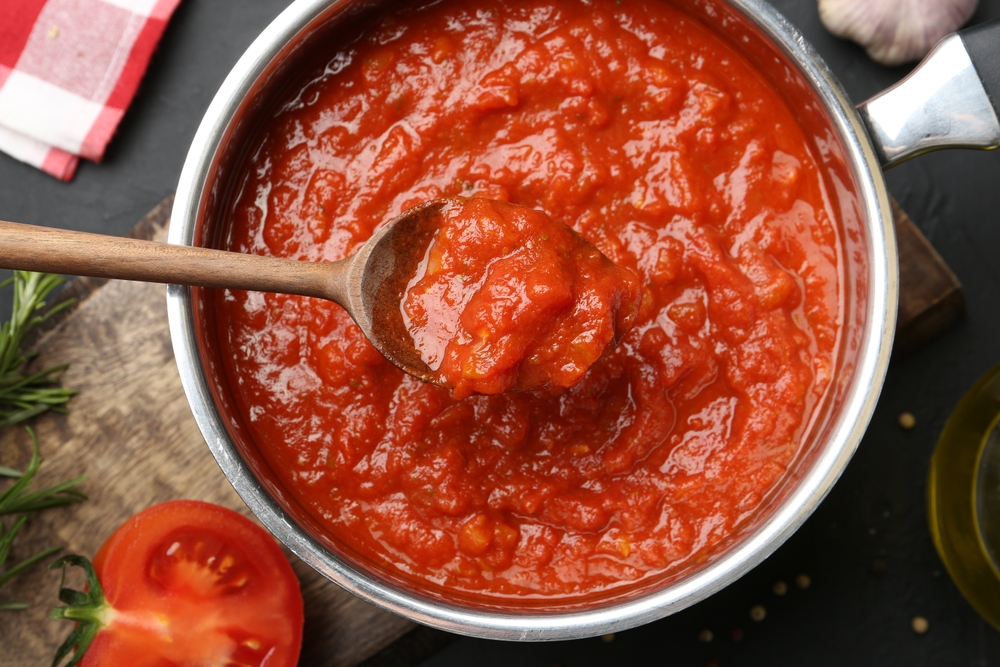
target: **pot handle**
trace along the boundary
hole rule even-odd
[[[1000,146],[1000,21],[994,21],[946,37],[908,76],[894,86],[858,106],[858,112],[866,126],[878,157],[885,169],[917,155],[941,148],[971,148],[992,149]]]

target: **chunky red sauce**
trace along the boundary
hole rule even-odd
[[[439,226],[401,304],[406,328],[437,383],[452,389],[452,398],[461,399],[476,393],[495,394],[511,389],[567,388],[575,384],[594,363],[617,344],[635,322],[641,293],[634,272],[618,267],[572,229],[529,207],[483,198],[455,198],[443,204]]]
[[[756,510],[794,457],[828,386],[840,332],[839,242],[817,168],[798,125],[777,95],[736,52],[699,24],[655,0],[445,0],[394,14],[325,64],[279,112],[255,153],[236,203],[229,245],[241,251],[316,260],[335,260],[352,252],[382,222],[420,201],[450,195],[477,195],[534,207],[575,228],[617,264],[641,276],[642,294],[638,322],[617,348],[562,394],[514,392],[452,400],[447,390],[406,377],[380,357],[339,307],[313,299],[228,291],[218,297],[229,376],[246,424],[281,483],[337,537],[372,562],[413,579],[481,596],[574,596],[632,583],[702,558]]]

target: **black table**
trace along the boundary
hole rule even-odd
[[[888,172],[889,188],[965,285],[969,316],[952,331],[911,357],[894,361],[868,433],[839,483],[806,524],[769,559],[727,589],[672,617],[609,638],[542,644],[515,644],[459,638],[420,663],[429,666],[471,665],[575,666],[621,664],[702,665],[1000,665],[1000,634],[976,615],[946,574],[928,535],[925,502],[927,468],[937,436],[957,400],[982,373],[1000,361],[1000,214],[1000,153],[945,151],[915,159]],[[74,181],[66,184],[0,155],[0,219],[123,235],[148,211],[174,190],[190,140],[217,87],[248,44],[285,5],[285,0],[184,0],[167,30],[140,89],[101,165],[83,163]],[[829,36],[820,25],[813,0],[782,0],[775,3],[818,49],[854,100],[861,101],[900,79],[908,69],[879,67],[857,47]],[[1000,0],[983,0],[972,22],[1000,18]],[[906,410],[916,415],[917,427],[907,432],[897,425],[897,416]],[[914,615],[927,618],[930,630],[919,636],[910,628]],[[754,622],[748,611],[757,604],[766,608],[766,619]],[[810,577],[810,587],[801,590],[794,582],[801,573]],[[789,586],[786,594],[778,597],[772,589],[779,579]],[[698,641],[703,629],[713,632],[712,642]],[[373,662],[387,664],[389,655]]]

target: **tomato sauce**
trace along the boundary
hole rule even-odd
[[[634,272],[616,266],[580,235],[538,210],[501,201],[479,198],[454,198],[442,204],[440,225],[408,286],[401,305],[406,327],[436,383],[452,389],[452,398],[461,399],[476,393],[495,394],[511,389],[527,390],[571,387],[600,358],[615,346],[635,322],[641,296]]]
[[[808,143],[780,97],[739,54],[702,25],[657,0],[444,0],[396,12],[323,63],[280,110],[256,147],[235,202],[228,247],[245,252],[322,261],[348,256],[382,223],[414,204],[439,196],[481,196],[535,208],[574,228],[614,262],[640,276],[641,299],[636,324],[617,347],[562,393],[510,392],[453,399],[447,390],[407,377],[379,356],[339,307],[315,299],[220,290],[217,301],[228,374],[244,422],[282,484],[342,543],[379,567],[441,589],[489,598],[562,600],[628,585],[702,559],[761,505],[795,456],[828,387],[840,337],[842,252],[830,206]]]

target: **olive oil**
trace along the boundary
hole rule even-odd
[[[959,402],[943,429],[932,458],[928,483],[928,511],[931,535],[940,556],[955,583],[977,612],[996,628],[1000,630],[1000,366],[996,366],[981,378]]]

